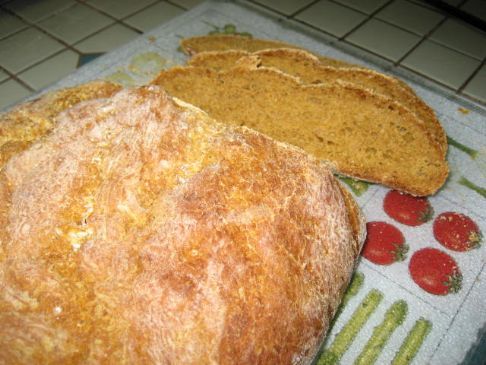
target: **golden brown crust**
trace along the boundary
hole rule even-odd
[[[302,49],[302,48],[294,45],[279,41],[263,39],[252,38],[236,35],[210,35],[208,36],[199,36],[182,39],[180,45],[183,51],[188,55],[192,56],[201,52],[212,51],[243,50],[241,51],[253,52],[267,49],[282,48]],[[322,56],[318,56],[323,65],[326,65],[336,67],[361,67],[344,61]]]
[[[197,36],[183,39],[180,43],[181,48],[186,54],[192,56],[201,52],[212,51],[242,50],[249,52],[253,52],[267,49],[284,48],[298,49],[313,53],[308,50],[294,45],[279,41],[273,40],[252,38],[236,35],[212,35],[208,36]],[[312,54],[319,59],[322,65],[340,68],[360,68],[367,69],[366,67],[340,60],[315,54]],[[397,78],[396,81],[404,88],[413,91],[405,82]]]
[[[224,51],[233,49],[251,52],[268,49],[281,48],[301,49],[310,53],[310,51],[294,45],[283,42],[273,40],[250,38],[237,35],[213,35],[209,36],[199,36],[187,38],[181,41],[181,49],[187,54],[192,56],[200,52],[211,51]],[[366,67],[340,60],[315,54],[314,54],[320,61],[322,65],[340,68],[360,68],[367,69]],[[403,88],[413,90],[402,80],[396,77],[396,80]]]
[[[24,150],[37,140],[51,131],[55,124],[55,120],[58,114],[67,109],[83,101],[93,99],[106,97],[111,95],[120,90],[120,86],[108,82],[100,81],[94,81],[92,82],[69,88],[48,93],[33,101],[27,102],[15,107],[7,113],[0,115],[0,169],[14,155]]]
[[[88,101],[61,113],[55,130],[26,150],[12,157],[0,172],[0,316],[0,363],[17,364],[49,363],[80,364],[308,364],[314,356],[339,302],[339,295],[349,279],[358,254],[347,207],[350,203],[337,181],[322,164],[295,147],[280,143],[249,129],[219,125],[197,109],[175,103],[159,87],[151,86],[121,91],[111,98]]]
[[[362,87],[379,94],[390,98],[400,103],[417,115],[417,121],[423,124],[432,138],[442,151],[445,157],[447,150],[447,141],[446,134],[431,108],[424,103],[409,87],[405,88],[395,78],[367,69],[353,67],[341,68],[326,66],[316,57],[308,52],[299,49],[275,48],[250,53],[243,51],[237,51],[201,52],[192,57],[187,63],[192,66],[212,68],[216,70],[223,70],[231,68],[238,64],[256,65],[266,67],[274,67],[290,75],[297,76],[305,83],[313,84],[322,83],[331,83],[339,80],[348,82],[358,87]]]
[[[340,183],[340,188],[347,208],[348,216],[351,226],[353,234],[354,248],[356,255],[359,255],[364,243],[366,236],[366,222],[361,210],[358,205],[351,193],[344,187]]]
[[[273,40],[266,40],[235,35],[211,35],[207,36],[198,36],[182,39],[180,45],[183,51],[187,54],[192,56],[200,52],[209,51],[241,50],[252,52],[269,48],[280,48],[284,47],[289,48],[299,48],[286,43]]]
[[[375,93],[347,84],[337,82],[329,85],[303,85],[295,78],[274,69],[264,68],[249,68],[243,66],[219,73],[210,69],[191,67],[178,67],[161,73],[154,83],[164,87],[173,95],[201,108],[217,119],[232,124],[248,126],[279,140],[298,146],[317,157],[331,162],[336,170],[342,174],[380,183],[416,195],[431,195],[441,187],[448,175],[448,167],[441,150],[433,141],[422,124],[418,123],[415,115],[401,105]]]

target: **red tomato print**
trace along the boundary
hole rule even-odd
[[[390,190],[384,198],[384,210],[389,216],[400,223],[411,226],[418,226],[430,220],[433,215],[433,210],[427,198],[421,197],[415,197],[411,195],[394,190]]]
[[[449,249],[462,252],[477,248],[480,246],[482,235],[476,223],[467,216],[463,214],[454,212],[444,212],[437,217],[434,222],[433,227],[434,236],[440,244]]]
[[[454,259],[446,253],[437,249],[428,247],[417,251],[411,257],[409,265],[409,272],[414,282],[427,292],[436,295],[445,295],[458,292],[461,288],[462,282],[462,274]]]
[[[380,265],[389,265],[395,262],[404,260],[408,247],[405,243],[404,235],[394,226],[385,222],[367,222],[367,235],[362,254],[365,258],[374,263]]]

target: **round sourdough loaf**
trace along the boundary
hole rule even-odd
[[[363,224],[359,212],[328,170],[299,149],[275,141],[252,130],[221,125],[208,118],[202,111],[173,100],[157,86],[118,91],[113,97],[84,102],[62,113],[52,133],[8,160],[0,175],[0,364],[309,364],[315,355],[352,273],[363,237]]]

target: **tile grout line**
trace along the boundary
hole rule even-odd
[[[430,35],[442,25],[446,21],[451,18],[448,16],[443,14],[443,12],[438,12],[444,15],[444,18],[425,34],[421,35],[420,41],[408,51],[400,58],[397,61],[393,62],[393,67],[401,66],[413,72],[429,79],[458,93],[462,90],[469,81],[478,73],[480,68],[485,63],[484,59],[478,67],[459,88],[453,88],[418,71],[410,69],[406,66],[400,63],[427,40],[438,44],[443,47],[456,52],[464,56],[471,58],[475,58],[461,51],[439,43],[430,40]],[[385,20],[377,19],[383,22],[398,28],[411,34],[418,35],[417,33],[414,33],[398,25],[397,25]],[[413,3],[424,8],[421,4]],[[366,51],[376,54],[377,53],[367,50]],[[381,55],[377,56],[387,59]],[[359,47],[363,50],[365,48]]]
[[[434,27],[421,37],[424,38],[415,46],[404,56],[397,62],[397,66],[407,56],[421,44],[426,40],[430,40],[430,41],[443,47],[456,52],[462,55],[466,56],[470,58],[477,59],[476,57],[470,55],[465,53],[460,50],[455,49],[443,44],[430,39],[430,37],[434,31],[438,29],[445,22],[450,19],[455,19],[455,17],[445,12],[440,9],[439,8],[436,12],[443,15],[444,19],[437,23],[435,27]],[[462,6],[467,0],[462,0],[458,5],[458,7]],[[417,3],[413,3],[425,8],[426,7]]]
[[[390,63],[390,60],[383,56],[370,50],[354,44],[347,42],[344,38],[368,21],[377,13],[384,8],[390,4],[393,0],[389,0],[369,14],[363,12],[350,7],[344,4],[339,3],[333,0],[329,1],[335,4],[340,5],[346,8],[360,13],[366,16],[366,18],[353,28],[341,37],[337,37],[334,35],[320,28],[300,20],[296,18],[292,18],[292,20],[311,28],[336,38],[335,44],[339,42],[346,45],[358,48],[362,50],[378,57]]]
[[[467,96],[467,94],[464,94],[464,90],[472,79],[478,74],[481,68],[485,65],[486,65],[486,57],[483,57],[482,61],[481,62],[473,73],[466,80],[458,89],[459,94]],[[467,0],[462,0],[458,5],[457,7],[460,8],[464,5],[466,4]],[[475,97],[469,96],[467,97],[478,100],[480,100]]]
[[[20,15],[9,9],[0,6],[6,12],[20,19],[26,23],[28,27],[23,29],[20,31],[10,35],[6,39],[30,27],[35,29],[50,37],[60,43],[65,47],[60,50],[55,52],[47,57],[35,62],[27,67],[15,73],[9,72],[6,72],[31,90],[32,87],[16,76],[52,58],[67,49],[72,51],[81,56],[85,54],[75,48],[74,46],[91,37],[103,31],[117,23],[125,25],[124,23],[115,18],[110,16],[110,19],[116,21],[110,23],[94,32],[82,38],[71,44],[61,39],[57,36],[42,28],[36,23],[26,19]],[[73,5],[63,10],[64,11],[71,8],[77,4],[85,5],[85,2],[76,1]],[[40,21],[44,21],[58,14],[54,13]],[[130,26],[128,27],[133,29],[139,34],[143,33],[139,30]],[[98,9],[93,9],[95,10],[99,12]],[[0,66],[3,70],[5,68]]]
[[[21,20],[25,23],[26,27],[3,38],[2,39],[8,38],[29,28],[35,29],[50,37],[65,47],[51,54],[47,57],[37,61],[25,68],[15,73],[8,70],[4,67],[0,65],[0,70],[3,70],[9,77],[0,83],[2,84],[10,79],[14,80],[32,92],[38,91],[38,90],[20,78],[19,75],[58,55],[67,50],[71,50],[79,56],[85,54],[73,47],[90,37],[91,37],[103,31],[117,23],[127,27],[133,30],[140,35],[142,31],[129,25],[121,20],[125,19],[150,7],[157,3],[163,3],[167,1],[159,0],[120,19],[118,19],[90,5],[87,7],[109,17],[110,19],[114,21],[99,29],[95,32],[84,37],[71,44],[61,39],[57,36],[42,28],[37,23],[48,19],[79,4],[84,5],[87,3],[77,0],[72,5],[59,12],[55,12],[46,17],[34,22],[27,19],[13,11],[0,4],[0,8],[9,14]]]
[[[133,26],[124,21],[125,20],[146,10],[152,6],[158,4],[162,4],[164,3],[172,5],[183,11],[187,11],[187,9],[170,1],[162,0],[158,0],[134,12],[119,18],[117,18],[106,12],[91,5],[92,4],[85,3],[81,0],[76,0],[78,3],[87,5],[90,8],[104,15],[109,17],[117,23],[131,29],[141,35],[145,33],[144,31]],[[82,42],[80,41],[76,42],[75,44]],[[98,33],[99,31],[95,32]]]
[[[291,19],[293,18],[300,13],[305,10],[311,7],[321,0],[314,0],[305,6],[295,11],[288,16],[289,19]]]
[[[400,65],[403,60],[407,57],[422,44],[427,40],[429,39],[430,35],[434,32],[448,19],[447,15],[446,17],[436,24],[436,26],[429,30],[426,34],[422,35],[422,39],[414,46],[408,51],[400,58],[394,64],[396,67]],[[445,48],[452,49],[448,47],[447,47]]]
[[[280,12],[274,9],[264,5],[254,2],[254,0],[248,0],[252,3],[269,10],[273,12],[284,16],[288,19],[303,25],[309,28],[320,32],[331,37],[335,38],[334,45],[340,42],[346,45],[350,46],[355,47],[366,52],[386,61],[387,62],[391,62],[393,68],[395,66],[393,61],[373,51],[363,47],[348,42],[343,38],[345,37],[369,20],[374,15],[392,2],[392,0],[390,0],[369,14],[362,13],[362,12],[331,0],[332,2],[343,6],[349,9],[354,10],[368,17],[341,38],[337,37],[334,35],[323,29],[296,18],[291,16],[291,18]],[[418,35],[415,33],[413,33],[390,22],[379,19],[385,23],[407,32],[414,35]],[[443,84],[433,79],[430,78],[428,79],[438,83],[442,86]],[[413,70],[410,70],[418,75],[425,76]],[[307,8],[319,1],[317,0],[305,8]],[[304,9],[302,9],[294,14],[297,14]]]
[[[6,79],[0,82],[0,86],[10,80],[13,80],[19,83],[23,86],[27,88],[29,91],[34,92],[37,90],[33,88],[29,85],[29,84],[25,82],[16,75],[17,74],[12,73],[8,70],[2,66],[0,64],[0,70],[4,71],[9,77]]]
[[[38,20],[33,22],[16,13],[16,12],[4,6],[4,4],[0,4],[0,10],[2,10],[11,15],[23,21],[26,25],[26,27],[16,31],[6,36],[2,37],[0,35],[0,41],[11,37],[23,31],[30,26],[39,22],[41,22],[50,18],[58,14],[59,13],[69,9],[76,5],[76,2],[69,6],[58,12],[54,12],[51,14],[43,18],[38,19]]]
[[[392,3],[392,1],[388,1],[376,9],[371,14],[366,14],[359,10],[354,9],[344,4],[339,3],[334,0],[329,0],[334,3],[368,16],[364,20],[341,37],[338,37],[322,29],[295,18],[296,15],[315,4],[317,1],[311,3],[295,12],[291,15],[287,16],[275,9],[257,3],[253,0],[249,1],[277,13],[283,15],[292,20],[336,38],[338,42],[342,42],[347,45],[351,45],[376,56],[388,62],[391,61],[393,69],[394,68],[401,66],[414,73],[430,80],[442,86],[459,93],[476,74],[484,63],[484,60],[462,86],[456,89],[444,84],[443,83],[420,72],[410,69],[400,63],[424,42],[424,41],[429,40],[430,35],[450,17],[446,16],[427,32],[421,35],[413,32],[389,21],[375,18],[375,15],[384,8]],[[421,37],[421,39],[408,51],[400,58],[396,61],[393,61],[381,55],[363,47],[348,42],[344,39],[354,31],[372,19],[376,19],[413,35]],[[441,46],[467,57],[472,57],[459,50],[441,44]],[[418,3],[410,2],[422,8],[432,10]],[[438,13],[443,14],[443,12],[439,12]]]
[[[374,19],[374,16],[380,11],[389,5],[393,1],[389,0],[381,6],[379,7],[369,14],[364,13],[355,9],[354,9],[347,7],[349,9],[353,9],[351,10],[357,11],[366,16],[365,19],[358,24],[342,36],[337,38],[340,40],[348,44],[350,43],[346,41],[345,42],[345,38],[367,22],[372,19]],[[338,3],[335,1],[331,0],[331,2],[336,4],[343,5],[343,4]]]
[[[264,4],[259,3],[254,0],[245,0],[251,4],[256,5],[256,6],[272,12],[277,14],[288,19],[290,19],[290,15],[288,15],[276,9]],[[316,0],[312,3],[314,3],[320,0]]]
[[[42,33],[47,35],[63,45],[64,47],[74,51],[79,54],[80,54],[80,52],[73,48],[70,44],[47,31],[35,23],[30,21],[8,9],[4,9],[12,15],[16,16],[17,17],[23,21],[29,26],[27,29],[30,27],[35,29],[41,32]],[[28,67],[19,71],[18,73],[22,72],[30,68],[39,63],[41,62],[39,61]],[[51,15],[53,16],[46,17],[44,20],[48,19],[56,15]],[[49,57],[45,58],[41,61],[45,60],[51,57],[51,54]],[[10,37],[13,35],[9,36]]]
[[[449,17],[444,17],[438,24],[421,37],[418,43],[407,52],[397,61],[393,61],[381,55],[363,47],[347,42],[344,38],[371,19],[377,19],[372,17],[385,7],[389,5],[392,1],[389,1],[368,15],[366,19],[342,37],[341,38],[337,38],[338,42],[343,42],[344,44],[353,46],[378,57],[384,60],[392,63],[392,68],[401,66],[416,74],[426,78],[431,81],[458,93],[460,89],[455,89],[417,71],[400,64],[403,60],[421,44],[428,39],[429,35],[439,27]],[[335,36],[322,29],[319,28],[299,20],[300,19],[293,18],[293,20],[312,28],[335,37]],[[378,19],[378,20],[402,30],[414,35],[418,35],[417,34],[385,20]],[[449,47],[442,45],[444,47],[468,57],[470,56]],[[347,8],[357,11],[344,5],[331,0],[333,2],[344,6]],[[475,73],[480,69],[478,68]]]
[[[314,0],[300,8],[290,14],[286,14],[279,10],[267,5],[257,2],[257,0],[245,0],[249,3],[282,16],[283,17],[284,17],[288,20],[298,20],[293,17],[301,12],[309,8],[321,0]]]
[[[186,11],[190,10],[186,8],[185,7],[170,0],[160,0],[157,2],[162,3],[168,3],[177,7],[182,10]]]
[[[459,92],[462,94],[468,83],[478,74],[480,70],[486,63],[486,59],[483,59],[478,66],[472,73],[458,89],[458,93]]]
[[[291,20],[305,26],[309,28],[320,32],[323,33],[323,34],[331,37],[334,38],[333,43],[337,43],[339,40],[339,38],[332,34],[320,28],[295,18],[290,19]]]
[[[445,20],[450,19],[445,15],[445,19],[441,20],[437,25],[430,30],[424,34],[419,34],[412,31],[385,19],[373,17],[376,20],[392,26],[408,33],[422,38],[426,37],[428,39],[432,32],[438,28]],[[452,48],[450,46],[439,43],[432,40],[430,41],[438,44],[443,47],[456,52],[462,55],[470,58],[477,59],[477,58],[463,52],[463,51]],[[375,16],[378,11],[383,9],[385,6],[390,4],[394,0],[391,0],[383,6],[371,14]],[[373,52],[373,51],[360,47],[360,48],[369,52],[375,54],[384,59],[389,60],[383,56]],[[421,39],[406,55],[420,45],[424,41]],[[357,28],[364,24],[362,23],[346,34],[343,38],[348,36],[352,32]],[[349,45],[357,46],[343,39],[341,40]],[[394,62],[392,61],[393,64],[397,63],[402,62],[400,58],[399,61]],[[428,9],[426,7],[416,4],[423,8]],[[345,6],[348,8],[354,10],[356,9]],[[330,0],[328,1],[336,2],[336,0]],[[340,40],[342,38],[337,38]],[[344,6],[344,4],[340,4]],[[405,56],[401,57],[404,58]],[[371,19],[366,20],[372,20]]]
[[[397,66],[414,50],[421,44],[426,40],[427,40],[448,49],[467,57],[472,59],[479,60],[479,59],[464,52],[460,50],[453,48],[452,47],[430,39],[430,37],[434,31],[435,31],[444,23],[448,20],[453,19],[457,19],[457,18],[440,9],[437,9],[436,12],[443,15],[444,19],[437,23],[435,27],[434,27],[422,36],[423,39],[420,41],[400,59],[397,62]],[[462,6],[467,0],[462,0],[458,5],[458,7]],[[413,3],[418,5],[424,8],[428,8],[420,4],[413,2]],[[484,58],[481,62],[481,64],[484,63]],[[402,29],[404,28],[397,26]]]
[[[140,9],[135,12],[125,16],[121,18],[120,19],[102,10],[95,7],[89,3],[87,2],[83,2],[79,0],[76,0],[77,3],[80,4],[84,5],[92,10],[93,10],[109,18],[114,21],[114,22],[109,25],[113,25],[115,23],[119,23],[125,26],[138,33],[139,34],[140,34],[144,33],[140,30],[128,24],[123,22],[122,19],[125,19],[150,7],[157,3],[159,3],[162,1],[157,1],[146,6]],[[91,36],[96,33],[98,33],[105,29],[106,29],[106,27],[101,29],[90,35]],[[87,38],[83,39],[78,41],[72,44],[76,44]]]
[[[21,27],[21,28],[16,30],[11,33],[5,34],[7,35],[1,35],[0,33],[0,41],[4,41],[3,40],[15,35],[25,30],[28,26],[29,25],[25,24],[24,23],[25,27]],[[5,11],[4,7],[3,9],[1,3],[0,5],[0,9]]]
[[[135,12],[122,17],[118,20],[120,24],[124,25],[130,28],[136,29],[138,33],[142,34],[146,33],[145,32],[137,28],[132,26],[125,22],[126,19],[133,16],[138,14],[152,6],[158,3],[167,3],[175,6],[184,11],[188,11],[188,10],[180,6],[176,6],[176,5],[169,1],[161,0],[157,0],[157,1],[143,8],[138,10]]]
[[[430,38],[433,32],[437,30],[441,25],[451,18],[450,16],[445,16],[437,25],[424,35],[422,39],[394,64],[395,67],[401,66],[416,73],[452,90],[454,90],[457,94],[462,93],[462,91],[470,80],[478,73],[483,64],[485,64],[485,59],[482,60],[478,66],[465,81],[462,85],[457,88],[451,87],[437,80],[418,71],[411,69],[405,65],[402,64],[402,61],[407,57],[414,51],[422,44],[426,41],[429,41],[433,43],[441,46],[445,48],[456,52],[466,57],[476,59],[476,58],[442,44],[436,42]]]
[[[368,17],[343,36],[339,37],[336,36],[323,29],[305,22],[294,17],[294,16],[321,0],[317,0],[288,16],[274,8],[255,2],[257,0],[247,0],[248,2],[283,16],[290,20],[294,21],[332,37],[339,41],[351,46],[358,48],[385,60],[392,63],[394,67],[398,65],[399,62],[422,43],[424,39],[423,38],[426,37],[440,25],[445,21],[445,19],[441,20],[437,25],[426,33],[422,35],[411,31],[387,20],[375,18],[374,15],[388,5],[394,1],[390,0],[371,13],[367,14],[343,4],[340,3],[335,0],[327,0],[329,1],[342,6],[348,9],[353,10],[367,16]],[[393,61],[375,52],[349,42],[344,39],[347,36],[372,18],[377,20],[406,32],[412,35],[422,38],[416,45],[397,61]],[[448,49],[470,58],[475,58],[461,51],[439,43],[432,41]],[[417,3],[410,2],[425,9],[430,9]],[[412,70],[411,71],[421,75],[419,72]],[[436,81],[434,79],[428,78],[431,80]],[[438,84],[443,85],[439,81]]]

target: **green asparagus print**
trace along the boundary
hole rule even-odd
[[[386,311],[384,321],[375,328],[372,335],[366,344],[363,350],[355,362],[354,365],[370,365],[374,364],[379,355],[385,346],[388,340],[397,327],[402,324],[407,314],[408,306],[404,300],[398,300]]]
[[[432,327],[431,322],[423,318],[416,321],[413,327],[408,334],[394,358],[391,365],[408,365],[413,359],[422,345],[425,339],[430,332]]]
[[[226,24],[222,27],[219,27],[215,25],[208,22],[204,22],[209,25],[214,29],[207,34],[212,35],[224,34],[229,35],[237,35],[252,38],[252,34],[248,32],[238,32],[235,25],[233,24]]]
[[[472,159],[475,159],[478,153],[478,151],[466,146],[465,145],[460,143],[449,136],[447,136],[447,141],[449,145],[454,147],[464,152],[469,155]]]
[[[360,196],[367,191],[370,184],[366,182],[357,180],[347,177],[339,176],[340,180],[347,184],[351,189],[356,196]]]
[[[466,178],[465,177],[461,177],[458,182],[460,184],[476,192],[485,198],[486,198],[486,189],[479,186],[475,184]]]
[[[359,272],[355,272],[347,289],[344,295],[340,305],[334,317],[335,320],[341,313],[344,308],[352,297],[353,297],[358,293],[362,286],[364,281],[364,274],[363,274]]]
[[[318,361],[317,365],[327,365],[338,364],[340,359],[354,340],[357,334],[370,317],[371,315],[376,309],[383,298],[383,294],[379,291],[375,289],[372,289],[363,300],[354,312],[349,320],[342,329],[336,336],[334,340],[327,350],[326,348]]]

